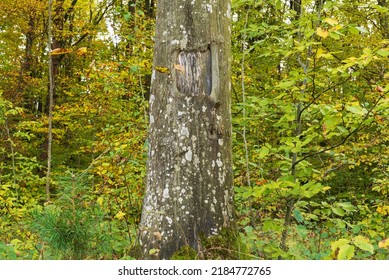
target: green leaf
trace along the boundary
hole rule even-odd
[[[130,20],[132,16],[131,17],[131,13],[128,12],[126,13],[125,13],[123,17],[125,21],[130,21]]]
[[[334,251],[338,248],[339,248],[347,244],[349,244],[350,241],[346,239],[340,239],[331,243],[331,250]]]
[[[340,36],[338,32],[333,32],[331,30],[329,34],[332,39],[339,40],[340,38]]]
[[[303,218],[301,211],[300,210],[296,208],[295,210],[294,208],[293,214],[296,220],[300,223],[304,220],[304,216]]]
[[[341,207],[343,209],[348,212],[351,212],[355,210],[355,205],[354,207],[351,203],[347,202],[339,202],[341,203],[337,203],[337,206]]]
[[[374,247],[370,242],[368,238],[361,236],[355,236],[357,237],[353,238],[353,243],[359,248],[365,251],[367,251],[371,253],[372,255],[374,252]]]
[[[253,231],[253,227],[251,226],[247,226],[244,228],[246,233],[251,233]]]
[[[160,250],[158,249],[153,248],[149,250],[149,254],[151,255],[155,255],[159,253]]]
[[[308,232],[307,228],[303,225],[298,225],[296,229],[297,233],[303,238],[305,238],[306,237]]]
[[[359,35],[360,31],[354,26],[349,26],[349,31],[350,33],[355,35]]]
[[[262,159],[266,157],[269,153],[270,152],[269,148],[268,148],[264,146],[265,147],[262,147],[259,153],[259,157]]]
[[[366,109],[364,109],[360,106],[358,105],[354,106],[346,106],[346,110],[354,114],[363,115],[365,115]]]
[[[278,85],[279,88],[284,89],[285,89],[289,88],[294,85],[296,81],[294,80],[283,80],[285,81],[281,81]]]
[[[385,49],[381,49],[376,52],[376,53],[381,56],[383,57],[387,57],[389,54],[389,50]]]
[[[331,207],[331,208],[333,212],[334,213],[339,216],[341,216],[341,217],[345,215],[345,212],[342,208],[338,207]]]
[[[339,246],[339,250],[337,259],[340,260],[350,260],[352,259],[354,255],[355,247],[352,245],[346,244],[340,247]]]

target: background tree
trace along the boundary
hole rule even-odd
[[[170,258],[172,254],[184,246],[189,246],[201,252],[201,239],[221,233],[223,228],[231,228],[233,224],[233,201],[231,147],[230,90],[230,25],[231,9],[229,1],[208,1],[202,2],[188,0],[179,2],[159,1],[157,9],[156,36],[150,102],[150,124],[148,169],[145,196],[140,227],[140,240],[145,258]]]

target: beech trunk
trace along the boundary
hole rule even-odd
[[[140,227],[140,241],[144,258],[149,259],[168,259],[183,246],[189,246],[198,251],[201,251],[201,239],[218,234],[224,228],[231,228],[233,224],[233,185],[231,151],[230,72],[230,28],[231,8],[229,0],[159,0],[157,7],[156,35],[150,99],[150,121],[148,166],[146,188]]]

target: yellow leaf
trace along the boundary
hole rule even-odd
[[[389,215],[389,206],[378,206],[376,211],[381,214],[384,215]]]
[[[155,69],[159,72],[164,73],[168,73],[166,74],[170,73],[170,70],[166,67],[160,66],[156,66]]]
[[[104,198],[101,196],[97,199],[97,202],[101,208],[103,205]]]
[[[329,18],[325,18],[324,21],[329,24],[333,26],[333,25],[337,25],[338,23],[339,22],[335,19]]]
[[[80,56],[85,55],[86,55],[87,51],[87,47],[83,47],[79,48],[76,52],[76,54]]]
[[[117,219],[122,220],[126,214],[124,212],[120,211],[115,215],[116,220]]]
[[[316,53],[316,57],[319,58],[321,58],[325,52],[322,48],[318,48]]]
[[[337,31],[343,28],[343,26],[339,25],[337,25],[333,27],[332,26],[331,30]]]
[[[386,239],[382,240],[381,240],[378,245],[379,248],[388,248],[389,246],[389,238]]]
[[[50,55],[54,56],[55,55],[67,54],[72,52],[71,50],[60,48],[55,48],[57,49],[53,49],[50,54]]]
[[[318,27],[316,31],[317,35],[325,39],[327,36],[328,38],[329,33],[328,31],[323,29],[319,27]]]

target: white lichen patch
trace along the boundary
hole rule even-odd
[[[170,197],[169,192],[169,191],[168,187],[164,187],[166,188],[163,190],[163,196],[162,194],[163,198],[165,198],[166,199]]]
[[[206,106],[202,106],[202,112],[206,112],[207,108]]]
[[[172,225],[173,220],[169,217],[166,217],[167,222],[168,220],[169,225]]]
[[[183,127],[180,132],[181,135],[184,136],[189,137],[189,132],[188,128],[184,127]]]
[[[151,77],[151,81],[154,81],[155,79],[156,71],[153,69]],[[151,99],[151,95],[150,97],[150,101],[153,101]]]
[[[194,155],[194,164],[197,165],[200,163],[199,157],[196,155]]]
[[[186,35],[186,31],[184,31],[184,35],[183,39],[180,40],[180,48],[182,49],[186,49],[188,41],[188,36]]]
[[[152,115],[150,115],[150,124],[153,124],[154,122],[154,116]]]
[[[229,18],[231,18],[231,6],[229,3],[227,7],[226,16]]]
[[[185,159],[188,161],[192,161],[192,151],[190,148],[185,154]]]
[[[212,13],[213,9],[212,10],[212,5],[208,4],[204,5],[206,6],[206,10],[210,13]]]
[[[221,160],[219,159],[217,159],[216,162],[217,166],[220,168],[223,164]]]
[[[221,147],[224,143],[224,140],[222,139],[218,139],[218,143]]]

